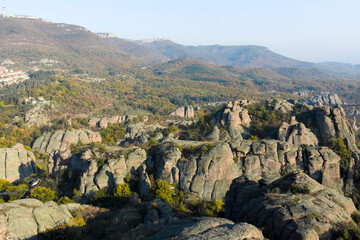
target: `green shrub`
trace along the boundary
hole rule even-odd
[[[200,216],[220,216],[224,211],[224,204],[222,201],[218,200],[214,201],[209,201],[200,200],[192,202],[189,208],[192,212]]]
[[[301,194],[309,194],[310,192],[310,188],[306,185],[302,186],[298,184],[294,183],[293,183],[290,188],[290,191],[294,194],[300,193]]]
[[[172,125],[168,127],[164,130],[164,134],[167,135],[171,134],[172,133],[177,133],[179,130],[177,126],[176,125]]]
[[[152,187],[152,189],[151,189],[154,196],[154,198],[160,198],[166,202],[171,206],[173,206],[175,202],[172,196],[173,192],[173,190],[171,190],[171,186],[166,182],[168,181],[159,179],[157,180],[156,180],[154,185]]]
[[[39,187],[36,187],[32,190],[31,195],[32,198],[35,198],[43,202],[46,202],[54,200],[55,196],[55,192],[48,188],[44,187],[43,187],[37,186]]]
[[[123,183],[121,184],[117,187],[115,192],[114,195],[115,197],[126,198],[130,197],[132,194],[132,192],[131,191],[128,183]]]
[[[74,203],[74,201],[66,196],[62,197],[57,201],[58,206],[59,205],[61,204]]]
[[[349,159],[350,159],[352,155],[351,153],[347,148],[346,144],[344,143],[343,139],[337,138],[333,138],[328,141],[329,148],[333,150],[341,159],[340,162],[341,170],[346,172],[349,166]]]

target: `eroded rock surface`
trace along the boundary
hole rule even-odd
[[[351,221],[351,214],[356,210],[352,201],[333,189],[325,187],[314,180],[307,175],[299,172],[290,174],[264,187],[257,183],[243,179],[239,179],[233,184],[231,189],[227,196],[226,209],[226,216],[236,222],[245,221],[255,225],[259,228],[264,228],[264,235],[272,239],[328,239],[332,235],[335,228],[339,224],[346,223]]]
[[[0,204],[0,233],[1,239],[34,240],[38,239],[38,234],[48,229],[54,228],[58,226],[66,224],[73,217],[70,213],[71,209],[68,208],[67,205],[62,205],[58,206],[55,202],[51,202],[43,203],[35,199],[23,199],[14,201],[11,203],[6,203]]]
[[[36,167],[34,154],[30,151],[25,150],[23,145],[18,144],[11,148],[0,148],[0,179],[5,179],[12,182],[18,180],[22,180],[26,177],[37,172]]]
[[[195,115],[195,110],[197,110],[197,108],[192,106],[189,106],[185,107],[181,107],[175,110],[174,112],[170,113],[170,116],[177,116],[183,118],[193,118]]]
[[[278,133],[278,139],[282,141],[287,142],[293,145],[297,146],[304,145],[313,146],[317,146],[318,144],[318,140],[315,134],[310,131],[303,123],[300,123],[295,120],[295,117],[292,117],[290,124],[284,122],[280,127]]]
[[[71,144],[76,144],[80,141],[85,144],[88,144],[92,142],[101,142],[101,137],[100,133],[87,130],[72,130],[64,131],[60,130],[53,133],[47,133],[37,138],[33,144],[32,149],[41,153],[50,154],[54,152],[54,151],[58,151],[62,152],[68,150]]]
[[[228,240],[257,239],[264,239],[264,238],[260,230],[250,224],[245,223],[241,223],[235,224],[231,221],[223,218],[208,218],[204,217],[202,218],[192,218],[179,220],[172,222],[156,233],[148,238],[148,240],[162,239],[167,240],[173,239],[190,240],[210,239],[223,240]]]

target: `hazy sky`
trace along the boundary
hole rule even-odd
[[[126,0],[104,0],[100,1],[84,0],[6,0],[7,12],[13,14],[35,15],[56,22],[72,23],[83,26],[95,32],[114,32],[118,37],[131,39],[166,38],[185,45],[208,45],[212,44],[233,45],[262,45],[280,54],[301,60],[316,62],[327,61],[337,61],[355,63],[360,64],[360,0],[215,0]]]

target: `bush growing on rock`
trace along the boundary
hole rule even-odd
[[[152,187],[152,189],[151,189],[154,196],[154,198],[160,198],[165,201],[171,206],[173,206],[175,202],[172,196],[173,192],[170,185],[168,184],[166,180],[163,180],[159,179],[157,180],[156,180],[154,185]]]
[[[62,197],[57,201],[58,206],[59,205],[61,204],[74,203],[74,201],[66,196]]]
[[[132,194],[132,193],[130,189],[129,184],[125,183],[120,184],[117,188],[114,194],[115,197],[126,198],[130,197]]]
[[[345,171],[348,169],[349,165],[349,159],[350,159],[352,155],[350,151],[348,150],[346,145],[343,140],[344,139],[336,138],[332,138],[334,139],[330,139],[328,143],[329,144],[329,148],[333,150],[335,153],[341,157],[340,164],[342,170]]]
[[[209,201],[199,200],[191,203],[191,205],[189,208],[191,211],[200,216],[219,216],[223,214],[224,210],[224,204],[222,201],[218,200],[214,201]]]
[[[32,190],[31,195],[32,198],[35,198],[43,202],[46,202],[54,200],[55,196],[55,192],[48,188],[39,186],[37,187],[36,187]]]

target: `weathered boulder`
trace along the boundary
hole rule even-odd
[[[352,201],[333,189],[325,187],[303,173],[298,172],[290,174],[264,187],[259,184],[243,179],[234,182],[227,196],[226,207],[226,216],[236,222],[241,221],[245,221],[255,225],[259,228],[264,228],[264,235],[272,239],[326,239],[331,237],[336,226],[351,221],[351,214],[356,210]]]
[[[37,172],[36,167],[34,154],[30,151],[25,150],[23,144],[17,144],[11,148],[0,148],[0,179],[5,179],[12,182],[18,180],[22,180],[26,177]]]
[[[185,107],[181,107],[175,110],[174,112],[170,113],[170,116],[177,116],[183,118],[193,118],[195,115],[195,110],[197,110],[197,108],[192,106],[189,106]]]
[[[41,153],[51,154],[55,151],[65,151],[69,149],[71,144],[76,144],[80,141],[85,144],[88,144],[92,142],[101,142],[101,137],[100,133],[87,130],[72,130],[62,131],[60,130],[53,133],[47,133],[37,138],[33,144],[32,149]]]
[[[38,234],[48,229],[54,228],[58,226],[66,224],[72,217],[66,205],[62,205],[58,206],[55,202],[51,202],[43,203],[35,199],[14,200],[12,203],[6,203],[0,204],[0,224],[0,236],[6,236],[0,239],[22,239],[27,240],[38,239]]]
[[[296,146],[304,145],[313,146],[317,146],[318,144],[318,140],[315,134],[310,131],[303,123],[300,123],[295,120],[295,117],[292,117],[291,122],[290,124],[283,122],[278,131],[278,138],[280,141],[284,141]]]
[[[252,225],[245,223],[241,223],[235,224],[231,221],[223,218],[213,218],[203,217],[201,218],[190,218],[178,220],[174,221],[167,225],[159,231],[146,239],[150,240],[161,239],[168,240],[172,239],[191,240],[209,239],[222,240],[229,240],[258,239],[264,239],[262,232]]]

